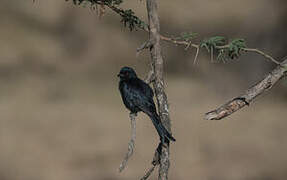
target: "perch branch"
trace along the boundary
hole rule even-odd
[[[136,56],[138,57],[139,54],[145,49],[147,49],[151,47],[151,43],[148,41],[147,41],[143,43],[140,47],[136,49]]]
[[[169,114],[167,97],[164,89],[163,68],[163,58],[161,54],[160,36],[159,31],[160,33],[160,26],[158,14],[157,9],[157,0],[146,0],[147,11],[149,24],[149,40],[151,43],[150,52],[151,58],[151,62],[153,67],[155,79],[153,83],[154,88],[157,101],[160,118],[164,126],[170,131],[171,127]],[[159,159],[160,161],[159,173],[158,180],[168,180],[168,172],[170,164],[169,157],[169,144],[165,143],[165,144],[161,145],[160,157]]]
[[[154,81],[155,77],[154,76],[154,71],[151,69],[147,75],[147,76],[144,81],[148,84],[149,84]]]
[[[119,171],[122,172],[126,166],[129,159],[132,155],[134,150],[135,145],[136,133],[136,114],[131,113],[130,115],[131,125],[131,138],[128,144],[128,151],[125,156],[121,164],[120,163]]]
[[[147,180],[149,177],[153,172],[155,168],[154,164],[141,179],[142,180]]]
[[[205,114],[205,119],[208,120],[220,120],[228,116],[252,102],[256,97],[269,90],[281,79],[286,76],[287,72],[287,60],[285,60],[279,65],[262,80],[255,85],[245,91],[245,93],[229,101],[225,104],[216,109]]]
[[[152,166],[147,172],[141,179],[141,180],[145,180],[149,178],[149,177],[152,173],[154,170],[156,166],[160,164],[160,154],[162,150],[162,145],[160,142],[154,154],[153,160],[151,164],[152,164]]]

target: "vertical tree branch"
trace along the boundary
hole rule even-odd
[[[160,32],[160,26],[159,19],[157,11],[157,0],[147,0],[146,2],[147,6],[147,10],[149,23],[149,41],[151,44],[150,50],[152,66],[154,74],[154,79],[153,84],[155,92],[158,105],[158,109],[161,120],[165,127],[170,131],[170,120],[168,107],[168,103],[166,94],[164,90],[163,67],[163,58],[161,54],[160,37],[159,30]],[[168,172],[170,164],[169,159],[169,144],[163,144],[160,155],[160,162],[159,175],[158,180],[168,180]]]

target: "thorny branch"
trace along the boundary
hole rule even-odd
[[[99,4],[100,8],[100,11],[99,16],[101,17],[105,12],[104,6],[105,8],[105,6],[109,8],[116,13],[120,15],[125,26],[128,26],[130,30],[136,29],[140,29],[149,32],[150,27],[146,23],[136,16],[132,10],[122,10],[124,9],[117,7],[124,1],[120,0],[73,0],[74,4],[78,4],[79,5],[85,2],[89,2],[93,8],[94,10],[96,5],[96,10]],[[201,47],[201,44],[198,44],[192,43],[192,38],[188,38],[183,40],[180,38],[167,37],[167,36],[160,35],[160,39],[174,44],[177,45],[181,45],[185,46],[185,50],[188,50],[190,48],[196,49],[195,55],[194,58],[194,64],[196,64]],[[248,52],[254,52],[263,56],[268,60],[276,64],[277,65],[281,64],[271,56],[258,49],[252,48],[242,47],[237,51]],[[217,50],[228,51],[230,47],[230,43],[225,45],[219,46],[214,46],[210,47],[210,50],[211,62],[213,62],[213,53]],[[144,46],[137,49],[137,54],[144,49],[145,49],[149,46]],[[230,58],[236,58],[240,55],[236,53],[236,56],[231,55],[233,56]]]
[[[190,40],[189,42],[187,41],[180,40],[176,40],[173,38],[168,37],[161,35],[160,36],[161,40],[162,40],[173,43],[173,44],[178,45],[182,45],[186,47],[185,50],[186,50],[190,47],[192,47],[196,49],[196,51],[194,59],[194,64],[196,64],[199,53],[200,47],[199,45],[193,43],[192,44]]]
[[[287,75],[287,60],[286,60],[281,63],[262,80],[252,87],[246,90],[245,93],[229,101],[225,104],[216,109],[205,114],[205,119],[208,120],[220,120],[228,116],[247,105],[249,105],[256,97],[269,90],[281,79]]]
[[[193,43],[190,41],[178,40],[174,40],[176,39],[168,37],[161,35],[160,34],[161,39],[168,42],[172,43],[176,45],[182,45],[186,47],[185,50],[186,50],[190,47],[195,48],[196,50],[195,56],[194,59],[194,64],[196,64],[200,49],[201,48],[200,45]],[[242,51],[249,52],[254,52],[259,54],[263,56],[269,60],[277,65],[280,65],[280,63],[271,56],[258,49],[252,48],[242,48]],[[214,48],[218,50],[221,50],[229,48],[229,45],[224,45],[222,46],[215,46]],[[211,62],[213,62],[213,48],[211,48]]]
[[[191,43],[193,42],[191,40],[185,41],[187,40],[178,40],[175,38],[169,37],[162,35],[160,35],[160,39],[164,41],[172,43],[176,45],[181,45],[185,46],[185,50],[188,50],[190,47],[196,49],[196,52],[194,58],[194,65],[196,64],[200,49],[200,44]],[[254,52],[259,54],[263,56],[268,60],[269,60],[277,65],[281,64],[271,56],[258,49],[254,48],[242,48],[242,51],[249,52]],[[214,48],[218,50],[228,49],[229,47],[229,45],[224,45],[222,46],[215,46]],[[149,28],[147,24],[140,20],[140,21],[144,23],[141,23],[146,25],[141,26],[140,29],[145,30],[143,31],[149,32]],[[119,14],[121,14],[121,13],[118,9],[113,6],[107,6],[110,8],[114,11]],[[149,47],[150,44],[146,45],[145,43],[145,46],[137,49],[138,52]],[[211,48],[211,62],[213,62],[213,48]],[[149,43],[151,42],[146,42]]]
[[[136,133],[136,114],[132,114],[131,112],[130,116],[131,124],[131,138],[128,144],[128,151],[125,156],[121,164],[120,163],[119,171],[122,172],[126,166],[129,159],[132,155],[134,150],[135,145]]]

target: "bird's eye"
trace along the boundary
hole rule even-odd
[[[124,74],[127,75],[130,73],[126,71]]]

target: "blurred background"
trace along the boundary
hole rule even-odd
[[[18,1],[2,0],[0,8],[0,130],[0,180],[126,180],[139,179],[149,167],[158,141],[156,131],[147,116],[139,114],[137,120],[137,138],[135,152],[126,169],[119,175],[118,167],[127,149],[127,144],[130,137],[130,122],[127,111],[122,104],[116,75],[122,66],[133,66],[141,77],[145,77],[150,65],[149,53],[145,51],[136,58],[136,48],[148,39],[147,33],[139,31],[131,32],[120,23],[120,17],[108,9],[103,18],[99,19],[95,11],[82,7],[76,7],[70,2],[56,0]],[[202,51],[199,56],[199,62],[197,66],[192,65],[195,52],[163,42],[163,55],[165,59],[166,90],[169,99],[173,133],[177,141],[171,145],[171,158],[170,179],[184,180],[188,179],[211,180],[275,180],[287,178],[287,156],[286,127],[287,85],[286,80],[281,81],[273,90],[262,96],[248,107],[221,121],[204,121],[203,114],[209,111],[238,95],[262,78],[275,66],[257,54],[247,53],[238,60],[234,60],[227,63],[210,63],[209,55]],[[161,32],[165,35],[178,35],[182,32],[199,32],[198,42],[201,38],[219,35],[223,35],[229,38],[243,38],[247,40],[248,47],[260,49],[279,60],[286,55],[287,35],[287,2],[283,0],[188,0],[160,1],[159,7],[161,23]],[[123,8],[132,8],[142,18],[146,20],[145,1],[126,0],[123,4]],[[157,179],[157,172],[150,178]]]

